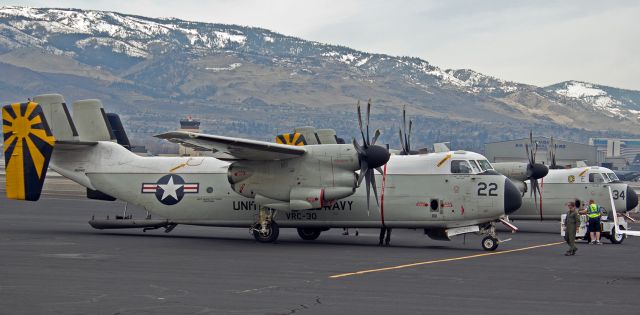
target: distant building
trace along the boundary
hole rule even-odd
[[[589,143],[594,146],[605,155],[607,161],[605,162],[612,164],[615,168],[620,169],[634,162],[634,160],[639,153],[640,155],[640,139],[603,138],[590,138]]]
[[[185,119],[180,119],[180,131],[192,132],[196,133],[200,133],[200,121],[195,120],[190,116]],[[198,156],[201,154],[192,148],[186,147],[179,143],[179,149],[178,154],[181,156]]]
[[[562,166],[575,167],[577,161],[584,161],[589,165],[600,165],[604,160],[604,154],[599,155],[596,147],[586,144],[572,142],[554,139],[555,144],[557,145],[556,152],[556,161],[557,165]],[[528,162],[526,150],[524,145],[529,143],[529,138],[520,139],[489,143],[485,144],[485,156],[492,162]],[[535,157],[536,163],[543,163],[549,166],[550,162],[548,149],[551,138],[544,137],[534,137],[533,140],[538,143],[538,149]]]

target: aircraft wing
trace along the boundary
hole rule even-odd
[[[293,146],[253,140],[238,138],[179,131],[174,131],[156,135],[155,137],[163,139],[202,151],[209,151],[213,152],[213,156],[222,159],[249,160],[257,160],[261,161],[272,160],[280,160],[293,158],[301,156],[306,153],[305,147]]]

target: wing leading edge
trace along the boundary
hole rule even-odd
[[[269,160],[281,160],[295,158],[304,155],[307,151],[303,147],[299,147],[260,141],[239,138],[220,136],[180,131],[173,131],[157,135],[155,137],[184,145],[195,149],[205,151],[212,151],[215,157],[223,159],[250,160],[266,161]]]

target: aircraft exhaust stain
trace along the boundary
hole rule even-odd
[[[395,266],[375,269],[365,270],[347,273],[340,274],[329,276],[330,279],[340,278],[365,274],[379,272],[395,270],[408,268],[432,264],[455,261],[464,260],[488,256],[498,255],[540,248],[558,245],[566,243],[564,242],[556,242],[554,243],[544,244],[521,248],[515,249],[496,252],[492,252],[467,256],[458,257],[443,259],[420,262],[409,264]]]

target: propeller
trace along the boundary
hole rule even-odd
[[[551,137],[549,146],[548,150],[550,163],[549,168],[552,169],[559,169],[563,167],[559,167],[556,163],[556,152],[557,146],[554,141],[554,137]]]
[[[527,171],[527,178],[531,183],[531,196],[541,196],[540,188],[537,180],[547,175],[549,168],[543,164],[535,163],[535,156],[537,152],[538,147],[538,143],[533,141],[532,130],[530,132],[529,144],[525,143],[525,148],[528,160]],[[534,200],[537,207],[537,197]]]
[[[406,104],[403,107],[403,117],[402,126],[399,130],[399,134],[402,151],[398,155],[406,155],[425,154],[429,152],[428,148],[423,148],[416,150],[411,150],[411,140],[412,124],[412,120],[409,120],[408,126],[407,128],[406,115]]]
[[[390,158],[390,154],[387,148],[375,144],[381,134],[380,130],[376,130],[372,139],[369,136],[369,126],[371,106],[371,100],[369,99],[367,106],[365,127],[363,129],[363,123],[360,102],[358,101],[357,107],[359,127],[363,143],[361,146],[355,138],[353,138],[353,144],[358,154],[358,158],[360,163],[360,172],[357,181],[358,188],[364,179],[366,184],[367,204],[367,208],[369,209],[370,192],[372,187],[377,204],[379,205],[375,178],[374,169],[382,174],[384,172],[380,167],[386,164]]]

